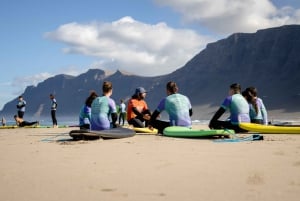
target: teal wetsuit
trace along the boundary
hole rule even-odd
[[[159,112],[161,112],[165,110],[169,115],[170,125],[173,126],[183,126],[190,127],[192,123],[191,122],[189,111],[192,107],[190,101],[186,96],[177,93],[168,96],[161,100],[156,110]]]
[[[245,130],[240,128],[238,126],[240,122],[250,122],[249,109],[249,105],[245,98],[240,94],[235,94],[231,96],[229,96],[224,100],[219,109],[214,115],[210,121],[209,126],[209,128],[214,129],[234,129],[236,133],[237,132],[245,132]],[[222,121],[218,120],[221,116],[221,115],[225,113],[226,109],[230,111],[230,115],[229,120],[225,121]]]
[[[231,96],[228,96],[223,102],[221,106],[223,108],[226,110],[228,109],[230,112],[230,121],[233,125],[237,125],[241,122],[250,122],[249,113],[249,106],[247,102],[244,97],[240,94],[235,94]]]
[[[91,130],[101,130],[110,129],[111,127],[109,116],[112,114],[116,114],[116,108],[115,101],[112,99],[108,97],[104,96],[100,97],[98,97],[92,102],[91,109]],[[114,120],[113,120],[114,122],[116,121]]]
[[[191,127],[192,123],[191,119],[192,113],[192,107],[190,101],[186,96],[176,93],[168,96],[161,100],[158,106],[152,115],[150,121],[150,125],[154,127],[155,128],[157,128],[159,133],[163,133],[164,128],[168,127],[169,126],[180,126]],[[158,115],[163,111],[165,111],[168,113],[169,117],[169,122],[158,120],[157,119]]]

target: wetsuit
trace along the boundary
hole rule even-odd
[[[57,103],[55,98],[52,99],[51,110],[51,115],[52,121],[54,126],[57,126],[56,111],[57,107]]]
[[[222,129],[226,128],[229,129],[233,129],[237,132],[244,132],[246,131],[240,128],[239,128],[238,124],[241,122],[250,122],[249,109],[249,105],[245,98],[240,94],[235,94],[231,96],[229,96],[224,100],[219,109],[215,114],[211,120],[208,126],[212,129]],[[219,121],[218,119],[224,114],[226,110],[230,110],[230,116],[228,121]]]
[[[256,102],[258,110],[257,112],[252,104],[250,104],[250,118],[252,123],[255,123],[267,125],[268,123],[268,118],[267,111],[261,98],[256,98]]]
[[[158,106],[154,112],[151,117],[150,124],[153,127],[158,129],[160,133],[162,133],[164,128],[170,126],[180,126],[191,127],[192,123],[191,119],[192,113],[192,108],[189,98],[181,94],[177,93],[168,96],[161,100]],[[158,115],[163,111],[165,111],[168,113],[169,117],[169,122],[168,122],[157,120]]]
[[[91,107],[86,106],[88,105],[83,105],[81,109],[79,115],[79,123],[80,129],[90,129],[91,113]]]
[[[23,118],[25,111],[26,101],[24,100],[20,100],[17,105],[18,111],[18,116],[19,118]]]
[[[115,101],[112,99],[106,96],[101,96],[103,97],[98,97],[92,102],[91,109],[91,130],[102,130],[109,129],[113,127],[116,127],[117,115]],[[112,120],[112,126],[109,119],[110,115]]]

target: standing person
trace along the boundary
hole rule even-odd
[[[57,128],[57,121],[56,116],[57,102],[53,94],[50,94],[50,98],[52,102],[51,103],[51,116],[53,124],[53,128]]]
[[[16,106],[18,109],[18,116],[19,118],[23,118],[24,114],[25,114],[25,110],[26,102],[23,98],[23,96],[19,96],[18,99],[18,104]]]
[[[6,119],[3,117],[2,116],[1,122],[2,126],[6,126]]]
[[[16,115],[14,115],[14,118],[16,122],[17,126],[22,127],[26,126],[39,125],[39,122],[37,121],[31,122],[25,121],[21,118]]]
[[[163,133],[164,128],[168,127],[169,126],[180,126],[191,127],[192,124],[191,117],[193,113],[191,103],[188,97],[178,93],[178,88],[176,83],[172,81],[171,81],[166,84],[166,89],[167,97],[163,98],[160,102],[156,109],[153,113],[151,117],[149,125],[151,129],[151,127],[153,127],[158,129],[159,133]],[[169,122],[158,120],[157,119],[160,113],[165,110],[168,113],[169,117]]]
[[[82,106],[82,107],[79,114],[79,123],[80,129],[90,129],[91,115],[91,105],[94,99],[98,97],[98,96],[95,91],[92,91],[89,96],[86,100],[84,106]]]
[[[225,99],[218,110],[214,115],[210,121],[209,126],[209,128],[214,129],[232,129],[236,131],[234,132],[245,132],[245,130],[240,128],[239,126],[238,126],[240,122],[250,122],[249,109],[249,105],[245,99],[241,94],[241,88],[240,84],[236,83],[235,83],[231,85],[230,84],[229,95],[229,96],[225,98]],[[225,113],[226,109],[230,111],[230,116],[229,120],[225,121],[223,121],[217,120]]]
[[[110,97],[112,94],[113,89],[112,84],[111,82],[105,81],[102,86],[102,90],[103,94],[101,97],[98,97],[92,102],[91,107],[91,130],[103,130],[117,127],[116,124],[117,118],[117,114],[115,101],[111,98]],[[110,119],[109,118],[111,115],[112,123],[110,123]]]
[[[120,100],[119,111],[120,111],[119,118],[119,125],[121,125],[121,121],[122,119],[122,124],[124,127],[124,123],[126,114],[126,106],[123,99]]]
[[[146,94],[146,90],[142,87],[138,87],[137,89],[136,87],[135,93],[132,97],[128,102],[127,111],[127,122],[135,127],[143,128],[148,125],[149,119],[150,121],[151,114],[150,110],[148,108],[147,104],[145,100]],[[144,123],[145,121],[145,125]]]
[[[268,117],[266,108],[262,100],[262,99],[257,96],[257,89],[254,87],[249,87],[242,93],[248,102],[250,107],[250,112],[249,110],[250,115],[251,123],[254,123],[266,125],[268,124]]]

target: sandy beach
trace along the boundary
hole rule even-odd
[[[109,140],[83,141],[69,141],[68,132],[74,128],[18,128],[14,129],[0,129],[0,201],[52,201],[59,200],[69,201],[107,200],[150,201],[160,200],[185,201],[202,200],[209,201],[228,200],[239,201],[243,200],[280,201],[298,201],[300,196],[300,135],[280,135],[264,134],[264,141],[228,142],[217,142],[213,139],[191,139],[173,138],[154,135],[138,135],[129,138]]]

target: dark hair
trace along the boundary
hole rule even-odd
[[[112,83],[108,81],[104,81],[102,87],[102,89],[103,93],[108,93],[111,89],[112,91],[113,86],[112,88]]]
[[[245,90],[249,90],[247,91],[251,92],[252,95],[256,97],[257,95],[257,89],[254,87],[249,87]]]
[[[176,83],[172,81],[169,81],[166,86],[167,90],[171,93],[173,94],[178,92],[178,88]]]
[[[98,96],[95,91],[92,91],[89,97],[86,99],[85,104],[86,106],[91,107],[91,105],[94,99],[98,97]]]
[[[241,91],[241,85],[237,83],[232,84],[230,85],[230,89],[232,89],[236,95],[237,92],[238,93],[242,92]]]
[[[257,94],[257,89],[254,87],[249,87],[245,89],[246,90],[242,92],[242,94],[251,105],[252,103],[252,105],[254,108],[257,115],[259,110],[258,107],[256,100]]]

